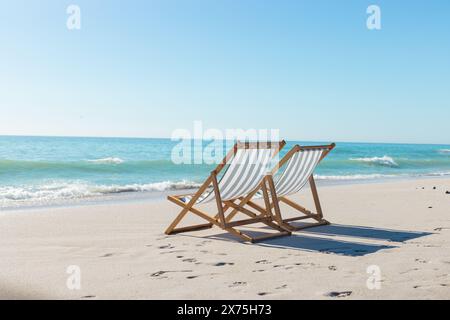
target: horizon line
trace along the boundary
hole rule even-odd
[[[98,139],[152,139],[169,140],[173,139],[170,137],[160,137],[126,136],[88,136],[70,135],[34,135],[0,134],[0,137],[19,137],[52,138],[75,138]],[[331,141],[319,139],[308,139],[304,140],[298,139],[289,139],[279,139],[289,142],[326,142],[343,143],[366,144],[384,144],[423,145],[441,145],[450,146],[450,143],[434,143],[412,142],[387,142],[373,141],[375,142],[361,141],[337,140]],[[200,139],[203,141],[212,141],[210,140]],[[192,140],[197,140],[195,139],[189,139]]]

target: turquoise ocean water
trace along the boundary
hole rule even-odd
[[[0,208],[18,207],[28,205],[48,204],[59,201],[79,200],[116,194],[135,194],[139,192],[157,192],[181,189],[189,189],[197,187],[214,167],[214,165],[176,165],[171,160],[172,149],[178,143],[167,139],[101,138],[26,137],[0,136]],[[319,167],[316,173],[317,179],[324,181],[350,181],[369,180],[404,177],[441,176],[450,175],[450,145],[375,144],[363,143],[338,143],[336,147]],[[291,142],[283,150],[282,155],[294,144],[310,145],[321,142]]]

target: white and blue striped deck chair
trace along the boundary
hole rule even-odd
[[[292,231],[294,231],[321,225],[329,224],[329,222],[323,218],[323,214],[313,174],[315,169],[319,164],[335,146],[334,142],[333,144],[320,146],[301,146],[297,145],[284,156],[276,168],[272,169],[272,176],[267,179],[269,186],[269,191],[272,201],[271,205],[275,210],[277,216],[281,216],[279,202],[282,202],[302,213],[302,215],[290,218],[282,219],[283,226]],[[298,193],[309,182],[316,209],[315,213],[287,198],[289,196]],[[293,226],[290,222],[306,219],[312,219],[318,222],[301,226]],[[283,168],[285,169],[274,178],[271,177]]]
[[[168,200],[182,207],[181,211],[164,233],[172,234],[210,228],[215,225],[246,241],[253,242],[275,237],[290,235],[290,231],[273,222],[272,212],[269,207],[258,215],[254,215],[249,219],[235,221],[231,222],[225,214],[228,209],[241,212],[249,212],[244,207],[258,191],[264,190],[266,204],[270,205],[266,184],[267,174],[271,172],[269,166],[272,160],[284,146],[286,142],[265,142],[261,143],[239,142],[230,150],[224,159],[210,175],[196,193],[190,195],[168,196]],[[235,227],[262,222],[278,231],[257,237],[253,237],[235,228]],[[207,221],[207,223],[175,228],[188,212],[192,213]],[[217,208],[217,214],[213,217],[198,208],[199,205],[215,201]]]
[[[334,143],[330,145],[318,146],[306,146],[302,147],[298,145],[294,146],[280,161],[276,167],[272,170],[271,175],[266,178],[268,185],[267,191],[271,200],[268,206],[270,210],[274,209],[274,221],[288,230],[295,231],[320,225],[330,224],[323,218],[323,214],[316,186],[313,175],[315,169],[323,158],[335,147]],[[316,214],[286,197],[298,193],[309,182],[313,197],[316,209]],[[302,213],[302,215],[290,218],[283,219],[280,209],[279,202],[282,202]],[[290,222],[306,219],[314,219],[316,223],[299,226],[294,226]],[[251,200],[246,202],[248,206],[260,213],[266,210],[259,205]],[[260,191],[252,198],[256,199],[265,197],[264,192]],[[235,209],[227,218],[231,220],[239,212]],[[281,170],[283,170],[274,179],[273,176]]]

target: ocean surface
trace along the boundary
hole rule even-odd
[[[216,165],[203,164],[181,165],[174,164],[171,160],[172,149],[178,143],[167,139],[109,138],[26,137],[0,136],[0,209],[50,204],[101,198],[118,194],[154,193],[196,188]],[[365,143],[337,143],[336,147],[321,164],[316,172],[316,178],[322,181],[352,182],[363,180],[450,175],[450,145],[375,144]],[[290,141],[282,151],[282,155],[297,143],[303,145],[311,145],[325,142],[298,142]]]

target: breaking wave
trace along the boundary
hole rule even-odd
[[[58,200],[68,200],[88,198],[120,193],[133,192],[160,191],[159,192],[176,190],[193,189],[200,187],[198,183],[183,180],[177,182],[167,181],[154,183],[142,184],[114,185],[94,185],[82,182],[53,182],[46,184],[35,186],[0,186],[0,207],[7,207],[13,203],[22,202],[31,202],[46,203]]]
[[[362,162],[374,165],[378,165],[392,167],[398,167],[398,163],[391,157],[385,155],[385,156],[381,157],[377,157],[357,158],[351,158],[348,160]]]
[[[109,157],[107,158],[98,159],[92,160],[87,160],[88,162],[102,164],[120,164],[124,162],[125,161],[121,159],[116,157]]]
[[[398,177],[395,175],[375,174],[355,174],[353,175],[315,175],[314,178],[318,180],[330,180],[337,181],[356,180],[369,180],[374,179],[389,178]]]

